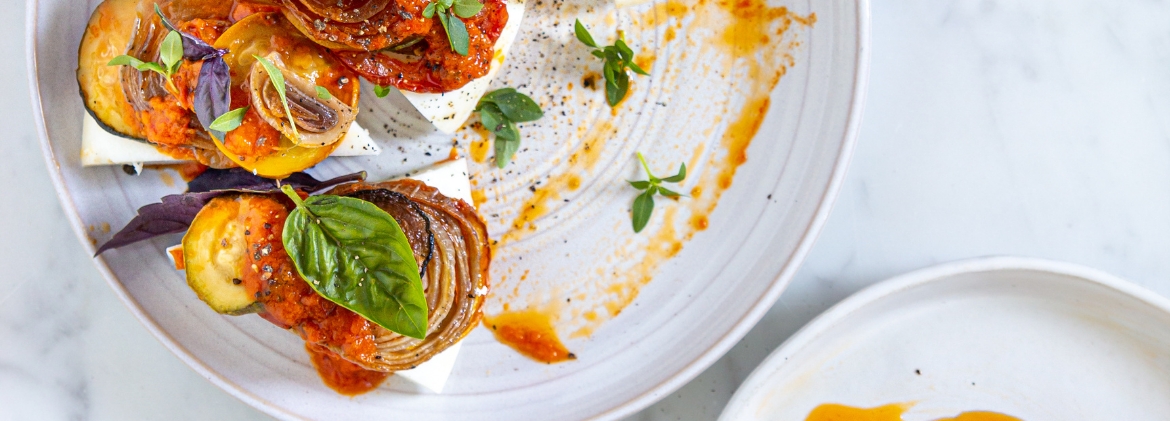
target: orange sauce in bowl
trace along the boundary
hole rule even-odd
[[[902,416],[906,410],[910,408],[912,404],[890,404],[872,408],[861,408],[829,403],[820,405],[813,409],[806,418],[806,421],[902,421]],[[1003,414],[987,411],[970,411],[961,413],[954,417],[938,419],[934,421],[1023,421],[1018,418]]]

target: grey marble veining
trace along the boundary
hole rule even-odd
[[[865,119],[849,176],[824,231],[793,283],[760,323],[724,357],[694,380],[630,420],[707,420],[716,418],[738,385],[765,356],[816,315],[861,288],[891,276],[941,262],[986,255],[1023,255],[1068,261],[1099,268],[1170,296],[1170,115],[1170,2],[1038,1],[919,1],[876,1],[872,8],[872,67]],[[0,52],[10,59],[0,66],[0,85],[8,100],[0,102],[0,121],[6,138],[0,141],[0,173],[7,186],[0,206],[0,352],[0,421],[35,419],[210,419],[239,420],[268,419],[199,377],[149,335],[107,287],[68,228],[45,171],[32,122],[23,57],[23,13],[0,13]]]

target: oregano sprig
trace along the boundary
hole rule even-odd
[[[477,0],[432,0],[423,11],[423,16],[429,19],[437,15],[447,35],[452,50],[463,56],[468,55],[469,43],[469,35],[465,24],[461,19],[466,19],[475,16],[485,6]]]
[[[128,55],[119,55],[108,62],[107,66],[121,66],[128,65],[142,72],[151,71],[158,73],[166,79],[168,86],[174,89],[172,75],[178,70],[183,58],[183,49],[182,38],[179,32],[171,30],[164,38],[159,48],[159,62],[145,62],[135,57]]]
[[[519,148],[520,142],[520,135],[515,123],[535,121],[543,116],[543,112],[537,103],[525,94],[519,92],[512,88],[502,88],[485,94],[477,104],[476,111],[480,112],[481,121],[485,128],[495,133],[494,147],[496,164],[498,168],[505,168]]]
[[[575,33],[578,40],[587,46],[594,48],[591,54],[603,60],[603,76],[606,81],[606,93],[607,103],[612,107],[620,103],[628,93],[629,85],[629,76],[626,71],[628,69],[639,75],[650,75],[635,63],[633,50],[624,41],[622,32],[618,30],[618,37],[613,45],[602,47],[598,46],[589,32],[580,21],[576,19],[574,27]]]
[[[657,194],[668,197],[679,197],[681,194],[661,186],[662,183],[677,183],[683,181],[686,176],[686,168],[685,163],[681,163],[677,174],[666,178],[659,178],[653,175],[642,153],[638,152],[637,156],[649,179],[644,181],[627,181],[630,185],[643,192],[634,200],[632,211],[632,223],[635,233],[642,231],[647,224],[654,208],[654,201],[653,196]]]

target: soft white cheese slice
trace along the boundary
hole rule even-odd
[[[101,127],[94,118],[87,113],[83,122],[81,159],[83,166],[113,165],[152,163],[172,163],[181,161],[160,152],[152,145],[112,134]],[[380,153],[380,149],[370,136],[368,131],[354,122],[341,143],[330,156],[347,156],[376,155]]]
[[[461,158],[439,164],[411,175],[409,178],[421,181],[437,189],[445,196],[460,199],[472,204],[471,191],[466,160]],[[411,370],[397,371],[395,375],[403,377],[436,393],[441,393],[452,371],[462,343],[458,342],[426,362]]]
[[[440,94],[401,91],[407,100],[428,120],[439,130],[446,133],[453,133],[463,125],[474,110],[479,100],[486,92],[493,78],[502,67],[505,56],[516,38],[525,9],[524,3],[517,0],[509,0],[506,5],[509,17],[495,45],[495,53],[488,73],[484,76],[474,80],[457,90]]]

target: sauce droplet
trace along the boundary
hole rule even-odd
[[[559,339],[548,316],[542,313],[530,310],[519,312],[507,312],[497,316],[485,317],[484,322],[485,326],[491,329],[497,340],[526,356],[535,360],[551,364],[576,359],[575,355],[569,352]]]

